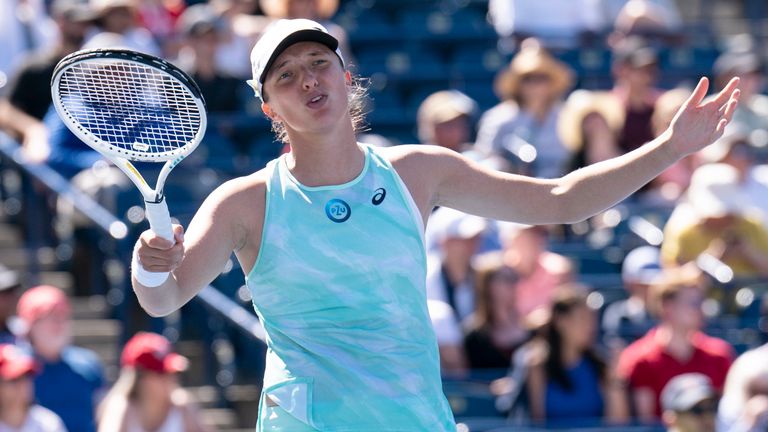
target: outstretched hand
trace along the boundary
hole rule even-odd
[[[726,126],[730,121],[737,106],[740,92],[737,88],[739,81],[738,77],[731,79],[725,87],[715,96],[704,101],[709,87],[709,80],[703,76],[691,95],[681,107],[672,121],[669,129],[671,150],[680,158],[696,152],[710,144],[722,136]]]

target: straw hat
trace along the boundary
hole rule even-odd
[[[259,0],[260,8],[264,15],[274,18],[288,18],[288,2],[292,0]],[[336,11],[338,10],[339,2],[338,0],[315,0],[317,16],[311,18],[322,20],[328,19],[335,15]]]
[[[515,55],[507,68],[500,72],[494,83],[494,91],[501,100],[508,100],[518,93],[520,84],[524,76],[534,74],[543,74],[549,76],[555,90],[555,94],[560,95],[566,92],[573,84],[574,79],[572,70],[564,63],[556,59],[535,39],[527,39],[522,43],[520,51]]]
[[[574,153],[582,149],[583,143],[582,123],[589,114],[596,113],[603,117],[612,131],[619,131],[623,126],[625,114],[625,110],[618,98],[608,92],[596,92],[584,90],[577,90],[570,95],[563,107],[558,123],[558,133],[565,146]]]

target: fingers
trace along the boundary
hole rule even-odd
[[[702,102],[706,95],[708,90],[709,85],[709,81],[706,77],[702,77],[690,96],[683,106],[688,107],[692,106],[696,107]]]
[[[138,261],[144,269],[153,272],[167,272],[172,271],[178,267],[184,255],[184,231],[182,226],[178,225],[174,225],[173,230],[175,242],[171,242],[159,236],[150,230],[143,232],[140,237],[137,252]]]
[[[141,246],[138,251],[138,259],[142,267],[148,271],[157,272],[167,272],[175,270],[179,265],[184,255],[184,245],[181,243],[177,243],[172,248],[164,250],[153,249],[148,247],[142,248]]]
[[[723,113],[724,118],[728,119],[730,121],[738,105],[739,101],[740,91],[736,90],[728,101],[721,109]]]
[[[712,102],[720,106],[726,103],[733,95],[736,90],[740,80],[738,77],[732,78],[713,100]]]
[[[184,239],[184,231],[183,226],[176,224],[173,227],[174,238],[177,243],[183,243]]]

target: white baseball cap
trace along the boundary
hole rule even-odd
[[[263,99],[262,94],[262,87],[270,68],[279,55],[286,49],[296,43],[308,41],[321,43],[334,51],[344,66],[344,60],[340,50],[338,40],[331,35],[325,27],[314,21],[306,19],[281,19],[269,25],[253,48],[250,57],[254,79],[247,81],[255,91],[257,96]]]

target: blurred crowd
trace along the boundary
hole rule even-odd
[[[768,100],[765,94],[766,60],[760,46],[747,34],[729,40],[710,69],[715,88],[739,75],[741,103],[723,138],[701,152],[681,160],[629,199],[632,208],[654,208],[662,239],[621,251],[621,291],[607,306],[594,295],[602,290],[582,277],[584,263],[562,246],[582,242],[585,237],[571,227],[523,225],[482,219],[445,208],[436,209],[427,227],[428,306],[438,338],[443,374],[448,381],[480,376],[487,380],[501,415],[551,425],[661,423],[676,431],[765,431],[768,426],[768,347],[742,346],[707,333],[720,315],[738,316],[733,291],[723,287],[723,282],[748,281],[762,288],[754,290],[759,315],[768,276]],[[494,169],[548,179],[632,151],[665,132],[691,91],[688,87],[662,88],[661,52],[687,44],[682,17],[674,0],[490,0],[487,4],[488,20],[498,34],[498,52],[511,57],[490,83],[499,104],[484,108],[469,95],[450,87],[425,97],[414,117],[420,142],[450,148]],[[226,120],[215,123],[213,133],[242,148],[252,142],[233,119],[256,100],[243,82],[250,77],[249,50],[265,28],[276,19],[302,17],[321,21],[340,41],[348,63],[357,64],[348,35],[333,20],[340,6],[338,0],[0,0],[0,129],[17,139],[31,162],[48,164],[81,188],[129,187],[121,176],[93,170],[100,157],[70,134],[51,108],[50,79],[57,61],[80,48],[122,47],[162,56],[188,71],[201,88],[210,113]],[[140,332],[124,346],[119,380],[109,389],[96,354],[71,345],[71,309],[64,291],[47,285],[23,290],[14,271],[4,270],[0,279],[0,431],[125,431],[207,431],[177,378],[187,364],[161,335]],[[603,90],[580,88],[577,72],[556,54],[596,43],[609,49],[611,85]],[[369,134],[359,139],[392,146],[389,137]],[[49,205],[50,218],[71,218],[71,213]],[[88,258],[93,239],[80,239]],[[90,286],[80,294],[104,292]],[[81,290],[87,277],[74,278]]]

